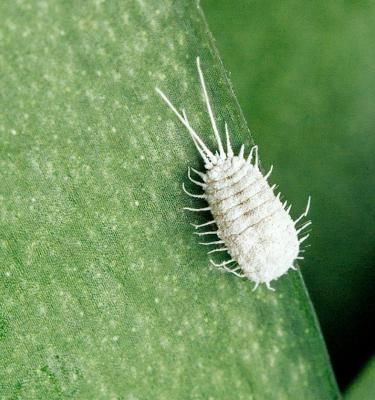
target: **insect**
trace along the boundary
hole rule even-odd
[[[247,158],[243,157],[245,146],[241,146],[238,156],[234,154],[230,140],[228,127],[225,122],[226,150],[223,145],[211,106],[198,56],[196,60],[199,78],[212,128],[219,149],[212,153],[200,136],[191,126],[184,108],[180,113],[160,89],[156,88],[157,92],[187,129],[204,163],[206,171],[202,172],[188,168],[188,179],[203,189],[203,194],[193,194],[187,191],[183,183],[183,189],[188,196],[206,200],[209,206],[201,208],[184,208],[194,212],[211,212],[212,219],[200,225],[191,224],[197,229],[216,225],[216,230],[195,233],[202,237],[214,235],[219,239],[202,243],[207,246],[218,246],[207,253],[226,252],[231,256],[229,260],[217,263],[210,259],[211,263],[219,269],[255,282],[254,291],[262,282],[272,291],[271,282],[283,275],[291,268],[296,269],[292,263],[297,259],[303,259],[300,255],[300,246],[309,236],[298,237],[299,233],[310,225],[312,221],[307,221],[297,228],[297,224],[308,214],[310,203],[310,196],[305,210],[294,222],[289,213],[292,206],[286,208],[287,204],[281,202],[279,192],[275,197],[274,190],[277,185],[270,186],[267,181],[272,171],[272,166],[267,174],[263,175],[259,168],[258,147],[253,145]],[[192,179],[191,170],[202,180]]]

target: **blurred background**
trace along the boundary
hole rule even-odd
[[[226,69],[229,71],[235,91],[256,142],[260,148],[260,156],[264,170],[275,164],[271,182],[277,183],[284,197],[293,204],[292,214],[295,218],[304,210],[309,193],[312,197],[311,219],[314,223],[306,251],[306,258],[300,265],[320,322],[340,388],[345,389],[370,359],[374,351],[373,315],[375,271],[374,267],[375,219],[374,203],[375,193],[375,2],[367,1],[303,2],[291,0],[280,1],[240,0],[233,2],[222,0],[202,0],[202,6]]]

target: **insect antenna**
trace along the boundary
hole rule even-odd
[[[224,159],[225,159],[225,152],[223,146],[217,127],[213,113],[211,107],[207,91],[203,74],[201,68],[200,63],[200,59],[198,56],[196,60],[197,64],[197,67],[200,80],[203,91],[206,104],[212,127],[219,149],[220,157]]]
[[[161,97],[178,118],[188,130],[199,152],[204,160],[206,164],[216,163],[216,158],[196,132],[193,129],[184,117],[176,109],[168,98],[160,89],[156,87],[155,90]]]
[[[194,136],[192,136],[193,141],[198,151],[202,157],[206,164],[210,162],[207,160],[208,155],[205,153],[204,149],[199,146],[199,144]],[[183,117],[187,125],[192,129],[189,123],[185,109],[182,109],[182,111]]]

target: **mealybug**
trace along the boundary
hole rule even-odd
[[[216,224],[217,230],[195,233],[199,236],[217,235],[219,240],[201,243],[205,245],[219,245],[208,253],[225,251],[229,253],[230,259],[219,264],[210,260],[215,267],[255,282],[254,290],[263,282],[271,290],[270,282],[285,274],[290,268],[295,269],[293,262],[299,258],[300,244],[307,239],[308,235],[298,239],[298,234],[311,224],[310,220],[297,229],[296,224],[307,215],[310,204],[310,196],[305,212],[294,221],[289,214],[291,206],[286,209],[286,203],[280,202],[280,192],[276,197],[274,191],[275,185],[270,187],[267,180],[273,170],[271,169],[264,177],[259,169],[257,146],[253,146],[247,159],[244,158],[244,145],[242,145],[238,155],[234,155],[230,141],[228,127],[225,122],[226,146],[226,153],[219,133],[210,103],[198,56],[197,61],[198,73],[214,135],[219,149],[214,153],[209,149],[198,134],[190,125],[185,110],[178,112],[166,95],[159,88],[155,89],[188,130],[198,151],[205,162],[205,173],[192,169],[202,180],[202,182],[192,179],[189,167],[188,178],[203,189],[204,193],[199,195],[189,193],[183,184],[183,189],[189,196],[206,200],[209,206],[202,208],[184,208],[191,211],[212,212],[213,219],[200,225],[193,225],[196,229]]]

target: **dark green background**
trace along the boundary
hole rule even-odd
[[[203,0],[202,5],[225,66],[231,73],[231,80],[256,142],[260,148],[260,154],[265,169],[274,164],[273,180],[288,200],[292,201],[294,211],[303,209],[308,194],[312,195],[311,217],[313,224],[311,239],[302,270],[319,317],[339,382],[343,387],[350,381],[371,355],[373,350],[372,310],[374,302],[375,184],[375,40],[375,3],[368,1],[322,1],[314,2],[289,0],[285,1],[249,1]]]

